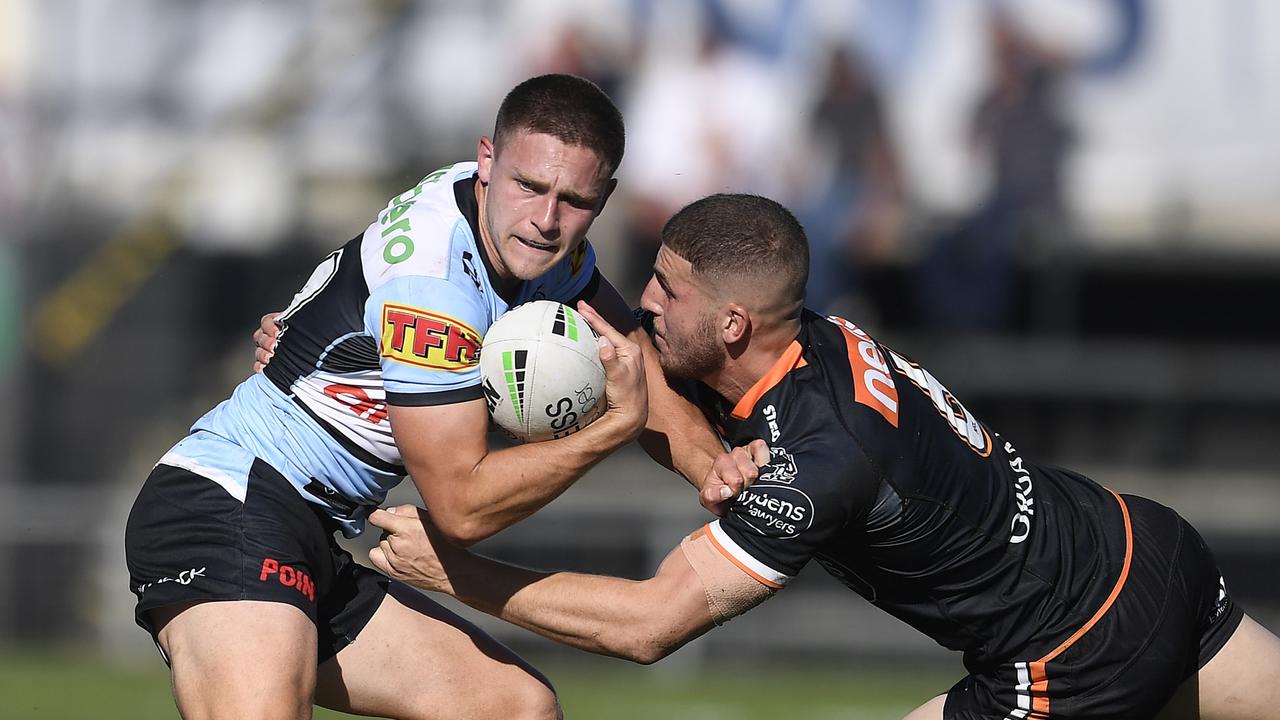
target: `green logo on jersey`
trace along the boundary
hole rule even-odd
[[[414,243],[409,234],[412,230],[409,217],[403,217],[415,203],[418,196],[422,193],[425,186],[438,180],[445,175],[451,166],[446,166],[428,175],[414,188],[392,199],[386,210],[378,219],[383,228],[380,236],[385,239],[393,235],[385,244],[383,250],[383,260],[392,266],[408,259],[414,253]]]

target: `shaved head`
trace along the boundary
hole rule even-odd
[[[549,134],[567,144],[583,146],[597,153],[605,162],[611,176],[617,169],[624,154],[625,134],[622,116],[610,98],[597,85],[586,79],[568,74],[549,74],[531,78],[517,85],[505,98],[499,108],[493,138],[495,145],[500,151],[510,139],[522,132]]]
[[[759,310],[787,318],[798,317],[803,303],[809,263],[808,242],[801,225],[787,209],[775,201],[749,194],[717,194],[695,201],[679,211],[667,222],[662,233],[662,244],[690,263],[694,276],[705,281],[718,293],[732,295],[734,301],[751,304]]]

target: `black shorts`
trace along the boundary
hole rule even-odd
[[[335,542],[336,525],[317,507],[305,501],[275,469],[258,459],[249,472],[245,501],[241,502],[212,480],[187,470],[162,464],[153,469],[134,504],[126,525],[125,546],[131,589],[137,598],[135,621],[154,636],[148,611],[184,602],[250,600],[280,602],[298,607],[315,623],[318,635],[318,661],[324,661],[352,642],[382,602],[390,582],[384,576],[359,564]]]
[[[1029,648],[1024,657],[965,677],[948,692],[943,718],[961,720],[1020,718],[1152,718],[1169,700],[1178,686],[1216,655],[1239,626],[1244,612],[1229,597],[1213,556],[1200,535],[1173,510],[1141,497],[1121,496],[1129,515],[1131,559],[1127,574],[1122,575],[1110,605],[1104,605],[1093,623],[1041,647]]]

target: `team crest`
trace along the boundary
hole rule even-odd
[[[771,458],[769,463],[761,468],[762,472],[759,476],[757,482],[769,482],[783,484],[791,484],[797,476],[797,469],[794,457],[783,447],[769,447]]]

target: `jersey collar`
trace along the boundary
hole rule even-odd
[[[472,176],[456,181],[453,186],[456,203],[460,211],[466,220],[472,233],[479,256],[486,271],[490,287],[509,305],[513,304],[519,295],[520,284],[509,293],[504,293],[499,290],[506,284],[495,272],[485,247],[479,228],[479,210],[475,195],[475,185],[479,178],[474,173]]]
[[[751,415],[758,400],[767,392],[777,385],[789,373],[796,368],[803,367],[807,364],[802,355],[803,349],[798,340],[793,340],[786,350],[765,375],[754,384],[740,400],[731,412],[732,417],[739,420],[745,420]]]

